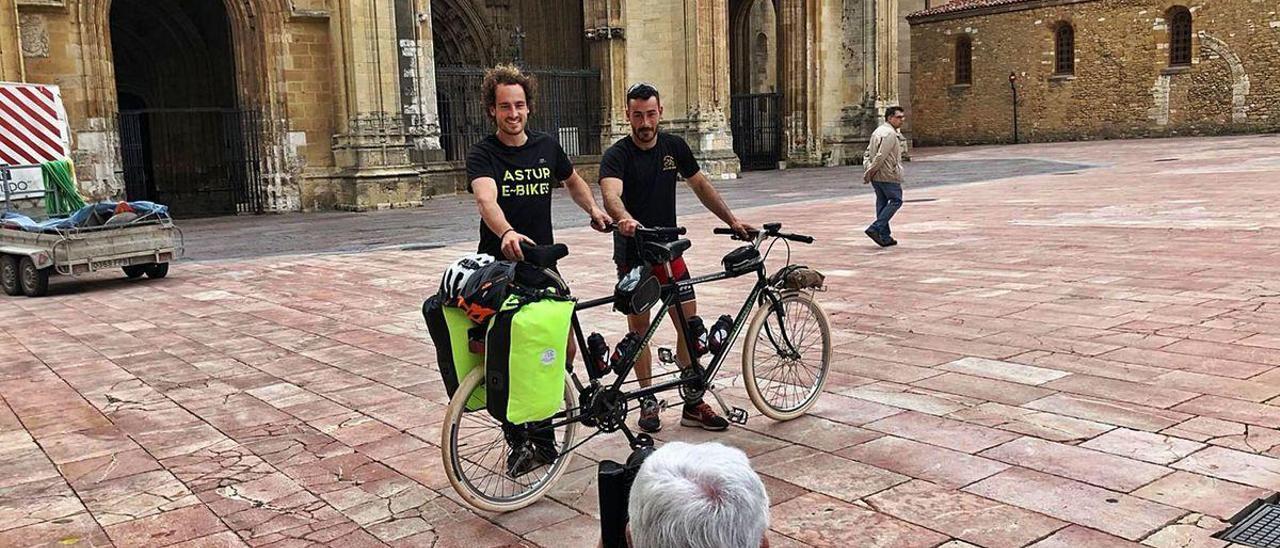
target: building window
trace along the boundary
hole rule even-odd
[[[968,85],[972,83],[972,46],[971,39],[967,36],[962,36],[957,39],[955,47],[955,84],[960,85]]]
[[[1191,64],[1192,20],[1190,11],[1185,7],[1174,7],[1168,14],[1170,38],[1170,66],[1187,66]]]
[[[1055,31],[1055,75],[1069,75],[1074,74],[1074,29],[1070,23],[1062,22]]]

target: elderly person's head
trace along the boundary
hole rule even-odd
[[[644,462],[635,478],[630,494],[629,505],[632,548],[756,548],[769,546],[765,537],[769,519],[769,499],[762,481],[751,467],[746,455],[740,450],[716,443],[694,445],[673,441],[658,449]]]

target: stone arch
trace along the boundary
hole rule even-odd
[[[253,107],[261,112],[259,162],[266,210],[290,209],[293,205],[281,203],[285,196],[296,195],[296,191],[286,192],[284,186],[295,186],[296,159],[287,153],[288,116],[284,90],[285,22],[290,11],[284,0],[220,0],[224,6],[231,32],[231,45],[237,77],[235,93],[237,104],[243,108]],[[71,0],[69,8],[81,22],[77,30],[80,34],[84,124],[77,133],[73,155],[78,167],[96,170],[91,173],[77,173],[86,182],[85,190],[95,195],[121,196],[124,182],[120,177],[121,155],[117,118],[119,111],[110,24],[111,0]]]
[[[731,94],[749,93],[762,91],[757,84],[761,70],[768,72],[764,76],[765,87],[771,84],[777,89],[778,85],[780,43],[779,1],[775,0],[736,0],[730,7],[729,16],[730,20],[729,33],[731,56],[730,79]],[[766,55],[769,59],[766,67],[760,68],[757,61],[761,33],[766,37]],[[766,28],[758,28],[752,24],[753,15],[757,16]],[[764,14],[754,13],[763,9]]]
[[[1244,123],[1247,118],[1247,97],[1250,91],[1250,79],[1240,59],[1225,42],[1201,30],[1198,35],[1202,47],[1207,49],[1217,55],[1228,64],[1232,78],[1232,122],[1237,123]]]
[[[436,65],[471,65],[490,66],[495,60],[495,39],[492,28],[472,0],[431,0],[431,10],[433,41]]]

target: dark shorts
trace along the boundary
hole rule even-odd
[[[674,281],[680,281],[689,280],[691,277],[683,257],[678,257],[670,263]],[[692,301],[696,299],[696,294],[692,285],[682,286],[679,291],[678,296],[681,303]],[[652,267],[652,272],[661,284],[665,285],[672,281],[668,279],[664,265],[656,265]],[[617,262],[618,272],[618,278],[620,279],[633,269],[631,265]]]

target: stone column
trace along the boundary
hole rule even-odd
[[[6,81],[15,82],[24,80],[23,60],[22,60],[16,0],[0,0],[0,81]]]
[[[782,3],[779,15],[781,22],[780,48],[782,81],[781,85],[783,96],[784,154],[789,165],[811,166],[821,164],[821,137],[818,126],[818,111],[820,104],[819,74],[821,65],[815,41],[820,6],[818,0],[797,0]]]
[[[418,164],[443,160],[444,156],[440,146],[440,129],[436,99],[435,66],[429,0],[395,0],[398,48],[398,65],[402,107],[402,119],[410,140],[411,159]]]
[[[336,74],[339,79],[336,128],[333,145],[338,181],[341,191],[338,208],[364,210],[417,205],[422,201],[422,179],[410,159],[399,76],[400,52],[396,22],[396,0],[351,0],[333,3],[331,20]]]
[[[628,85],[627,76],[625,29],[622,23],[626,0],[587,0],[584,4],[584,32],[587,39],[591,66],[600,70],[600,129],[601,151],[629,132],[625,108],[625,90]]]
[[[874,31],[873,36],[876,43],[875,52],[875,99],[877,108],[898,105],[899,97],[899,4],[897,0],[874,0],[875,8]]]
[[[687,108],[685,134],[691,148],[708,174],[712,176],[734,177],[740,170],[740,163],[733,150],[732,137],[727,116],[730,106],[730,68],[728,46],[728,17],[727,0],[685,0],[686,10],[693,18],[692,24],[684,25]]]
[[[821,108],[822,156],[825,165],[844,165],[861,163],[870,134],[881,123],[880,114],[885,107],[898,104],[899,83],[898,62],[899,49],[898,34],[899,0],[845,0],[826,5],[831,12],[823,15],[822,21],[848,21],[843,28],[833,27],[831,32],[822,33],[834,42],[830,46],[841,52],[841,56],[827,59],[832,75],[824,82],[822,95],[825,105]]]

